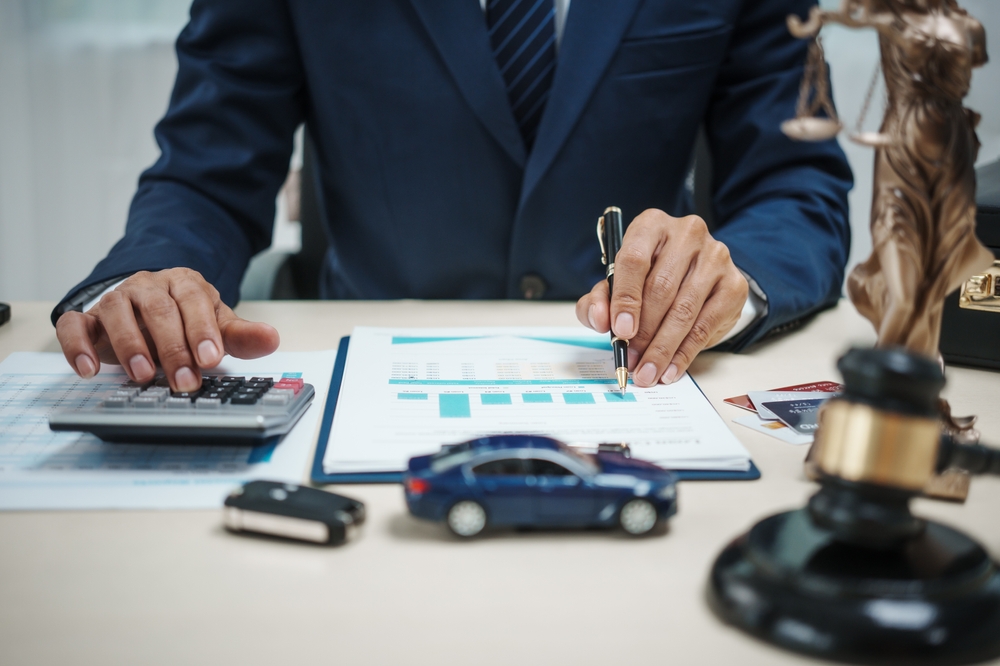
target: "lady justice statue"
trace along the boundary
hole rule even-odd
[[[972,70],[987,63],[985,32],[981,24],[952,0],[844,0],[837,12],[814,8],[805,22],[790,15],[789,30],[799,38],[816,37],[825,23],[837,23],[854,28],[874,28],[879,36],[882,67],[887,94],[887,106],[880,132],[854,133],[851,140],[876,148],[871,222],[873,254],[849,275],[847,288],[855,307],[876,327],[879,347],[900,346],[937,360],[942,311],[945,297],[977,271],[991,265],[994,256],[975,238],[975,162],[980,144],[975,132],[980,116],[961,104],[970,87]],[[797,140],[826,140],[842,129],[827,93],[825,63],[818,37],[811,50],[797,118],[782,125],[786,134]],[[820,108],[825,109],[827,118],[817,116]],[[810,87],[816,91],[810,104]]]

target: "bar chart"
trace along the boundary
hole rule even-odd
[[[618,390],[596,393],[579,391],[554,393],[546,392],[520,393],[447,393],[431,394],[424,392],[401,392],[397,394],[397,400],[407,402],[417,401],[426,405],[428,410],[432,410],[436,400],[438,414],[440,418],[472,418],[472,405],[477,404],[486,407],[508,407],[515,408],[519,405],[546,405],[550,406],[560,404],[572,406],[584,405],[636,403],[637,399],[635,392],[622,395]]]

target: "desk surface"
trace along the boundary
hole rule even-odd
[[[781,652],[720,624],[708,610],[703,598],[708,569],[721,548],[760,517],[802,504],[816,487],[801,475],[805,451],[732,424],[764,475],[758,482],[689,482],[680,487],[680,508],[666,535],[640,540],[606,532],[502,533],[464,544],[449,537],[443,527],[410,519],[398,486],[356,486],[336,488],[366,502],[370,516],[360,540],[332,549],[232,536],[221,528],[221,511],[35,512],[0,514],[0,664],[212,664],[325,662],[379,664],[646,663],[772,665],[802,663],[803,658]],[[268,321],[280,329],[283,350],[329,349],[355,325],[402,326],[575,325],[572,305],[504,302],[272,303],[241,304],[241,316]],[[721,402],[724,397],[750,390],[837,378],[834,359],[850,342],[872,344],[872,331],[846,302],[799,331],[740,355],[705,353],[691,371],[727,422],[745,413]],[[994,509],[1000,502],[1000,481],[978,478],[965,507],[919,500],[916,511],[947,521],[977,536],[995,556],[1000,552]],[[985,441],[1000,442],[1000,411],[995,409],[997,374],[950,367],[946,392],[958,414],[978,413]],[[0,328],[0,359],[19,350],[58,351],[45,303],[13,303],[13,321]]]

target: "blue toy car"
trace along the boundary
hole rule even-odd
[[[602,450],[593,455],[579,452],[547,436],[506,435],[482,438],[444,447],[438,453],[411,458],[403,480],[407,505],[414,516],[434,521],[445,521],[453,533],[464,539],[478,535],[489,525],[577,527],[620,525],[630,535],[644,535],[676,512],[676,475],[653,464],[629,458],[626,449]]]

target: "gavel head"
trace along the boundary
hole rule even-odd
[[[839,360],[838,367],[844,379],[844,392],[824,405],[820,413],[812,457],[822,488],[809,502],[809,514],[816,524],[832,531],[839,540],[877,548],[890,547],[919,533],[924,523],[909,512],[909,499],[921,493],[937,471],[941,434],[939,395],[945,381],[941,367],[930,359],[899,349],[867,349],[853,348]]]

